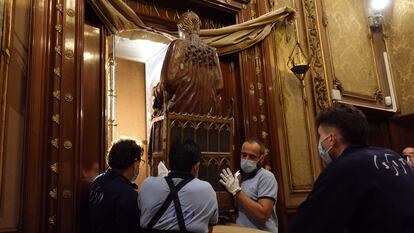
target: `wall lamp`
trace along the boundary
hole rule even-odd
[[[370,5],[368,11],[368,19],[369,25],[372,31],[376,32],[380,31],[381,25],[382,27],[383,17],[384,19],[383,13],[384,9],[389,5],[390,1],[391,0],[370,0]]]
[[[288,60],[287,65],[290,69],[292,71],[302,84],[306,74],[310,67],[311,62],[306,55],[299,42],[296,42],[291,52]]]

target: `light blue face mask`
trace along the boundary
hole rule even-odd
[[[322,147],[321,143],[327,139],[330,135],[329,135],[326,137],[321,141],[319,141],[318,145],[318,149],[320,157],[328,164],[331,162],[332,162],[332,158],[330,156],[328,152],[333,148],[331,147],[327,150],[326,150]]]
[[[245,173],[249,173],[253,171],[257,168],[257,161],[242,159],[241,160],[241,168]]]

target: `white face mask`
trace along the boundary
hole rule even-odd
[[[321,143],[327,139],[330,135],[329,135],[326,137],[321,141],[319,141],[318,145],[318,149],[320,157],[328,164],[331,162],[332,162],[332,158],[330,156],[328,152],[333,148],[331,147],[327,150],[326,150],[322,147]]]
[[[245,173],[249,173],[253,171],[257,168],[257,161],[242,159],[241,160],[241,168]]]

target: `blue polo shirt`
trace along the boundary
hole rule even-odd
[[[243,192],[253,200],[257,201],[260,199],[265,198],[273,200],[274,202],[273,210],[271,215],[267,222],[265,223],[260,222],[249,216],[247,212],[240,206],[237,219],[236,218],[236,223],[240,225],[252,228],[269,231],[273,233],[278,233],[278,221],[275,207],[277,196],[278,185],[273,173],[261,167],[257,172],[255,176],[249,179],[245,180],[241,183],[241,188]]]
[[[208,232],[208,226],[217,224],[218,220],[218,205],[215,191],[208,182],[194,178],[179,191],[178,195],[180,202],[187,231],[204,233]],[[150,177],[145,179],[140,189],[140,194],[138,200],[138,205],[141,212],[140,225],[145,229],[150,221],[160,208],[170,192],[168,185],[164,177]],[[166,211],[155,225],[153,229],[164,230],[179,230],[179,227],[174,206],[172,202]],[[177,177],[172,179],[174,184],[176,185],[184,179]]]

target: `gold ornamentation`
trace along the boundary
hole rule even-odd
[[[75,15],[75,11],[73,9],[69,8],[70,9],[67,9],[66,13],[69,17],[73,17]]]
[[[258,84],[257,82],[257,88],[258,90],[262,90],[263,86],[263,84],[259,82]]]
[[[59,149],[59,139],[57,138],[55,138],[50,141],[51,145],[57,149]]]
[[[336,78],[334,78],[333,83],[333,88],[339,90],[340,92],[344,92],[344,89],[340,80]]]
[[[58,163],[55,163],[50,166],[50,170],[57,174],[58,174]]]
[[[251,18],[255,18],[256,16],[256,11],[253,9],[251,9],[250,14],[251,14]]]
[[[60,91],[59,90],[55,90],[54,92],[53,90],[53,97],[58,100],[60,100]]]
[[[72,192],[69,190],[64,190],[62,193],[63,198],[68,199],[72,197]]]
[[[260,66],[256,66],[255,71],[256,75],[260,75],[261,74],[261,70]]]
[[[54,49],[54,51],[60,55],[62,55],[62,50],[60,46],[58,45],[56,45]]]
[[[11,63],[10,62],[10,50],[7,48],[3,48],[1,52],[2,52],[2,53],[5,58],[6,65],[7,64]]]
[[[66,93],[64,97],[65,101],[70,102],[74,101],[73,100],[73,96],[69,93],[67,93],[67,95]]]
[[[64,143],[64,145],[63,145],[65,149],[69,149],[68,150],[72,148],[72,142],[69,140],[65,140]]]
[[[384,98],[383,95],[383,91],[381,89],[377,89],[374,93],[374,96],[377,102],[382,102]]]
[[[249,84],[250,90],[254,90],[254,84],[250,84],[250,86]]]
[[[246,4],[242,4],[242,9],[247,9],[247,5]]]
[[[52,189],[49,193],[49,196],[53,199],[57,200],[57,189],[56,188]]]
[[[259,106],[263,106],[264,104],[264,100],[260,98],[259,97],[258,102]]]
[[[256,121],[258,120],[256,116],[253,116],[252,118],[254,122],[258,122]]]
[[[266,139],[268,135],[269,134],[265,131],[262,131],[261,133],[262,139]]]
[[[160,17],[163,17],[169,20],[169,21],[176,22],[179,20],[181,14],[178,10],[170,8],[165,7],[161,7],[161,5],[157,3],[155,3],[157,1],[153,1],[154,3],[153,3],[149,1],[140,1],[139,3],[136,1],[126,1],[129,6],[137,13],[141,15]],[[211,20],[206,18],[200,18],[201,22],[200,28],[207,29],[213,29],[220,28],[225,26],[222,22],[216,21]]]
[[[65,51],[65,56],[68,58],[73,58],[74,54],[74,52],[72,50],[68,49],[66,50]]]
[[[52,117],[52,121],[59,125],[60,123],[60,115],[58,114],[54,114]]]
[[[227,2],[225,3],[231,4],[231,0],[224,0]]]
[[[262,114],[260,116],[260,121],[263,122],[266,120],[266,116]]]
[[[326,27],[328,26],[328,17],[324,14],[322,18],[323,26]]]
[[[314,57],[313,71],[315,72],[311,72],[312,79],[314,83],[315,101],[320,110],[325,109],[329,107],[329,101],[328,97],[327,88],[324,76],[323,60],[322,56],[321,45],[319,34],[317,17],[317,13],[315,8],[315,4],[314,0],[303,0],[305,12],[307,27],[308,28],[307,32],[309,40],[310,53],[310,57]]]
[[[267,148],[265,148],[265,150],[264,155],[268,155],[270,152],[271,151]]]
[[[57,25],[56,24],[55,29],[58,33],[62,34],[63,30],[63,29],[62,25]]]
[[[55,67],[57,68],[54,68],[54,73],[57,77],[61,77],[61,71],[59,67]]]
[[[279,96],[279,101],[280,105],[282,105],[283,107],[284,103],[284,97],[282,93],[280,93]]]
[[[56,9],[61,13],[63,13],[63,5],[59,3],[60,4],[56,4]]]
[[[56,215],[52,215],[54,216],[50,216],[48,220],[49,224],[55,226],[56,224]]]

